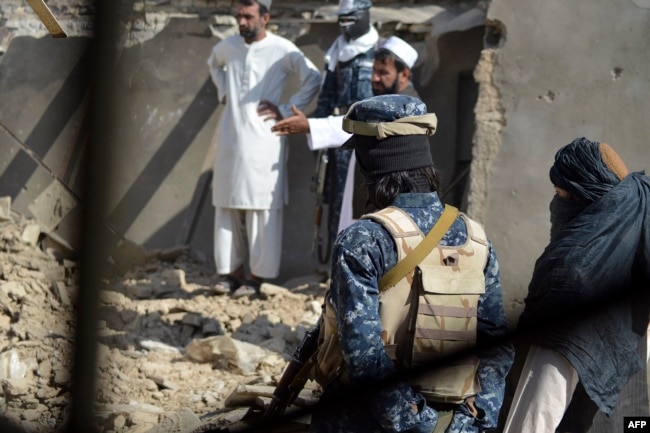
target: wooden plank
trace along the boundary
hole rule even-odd
[[[52,36],[56,38],[61,38],[68,37],[58,22],[47,5],[45,4],[44,0],[26,0],[38,16]]]

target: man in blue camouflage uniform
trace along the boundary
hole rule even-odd
[[[372,96],[372,73],[375,46],[379,39],[378,33],[370,22],[370,14],[371,0],[340,0],[337,12],[341,35],[332,43],[325,56],[325,75],[315,112],[311,117],[322,118],[332,115],[344,114],[353,103]],[[348,149],[328,149],[329,169],[327,187],[329,200],[328,221],[329,236],[333,242],[337,234],[347,173],[352,151]]]
[[[313,414],[311,431],[316,432],[433,432],[442,413],[451,413],[451,420],[441,421],[436,432],[460,433],[481,432],[496,428],[504,396],[506,376],[513,362],[514,352],[510,344],[490,344],[491,340],[500,340],[508,331],[504,312],[497,257],[492,246],[488,241],[489,255],[484,271],[486,291],[479,299],[477,315],[477,343],[486,349],[479,352],[480,361],[477,374],[481,389],[473,400],[457,405],[431,403],[404,381],[392,382],[381,388],[341,405],[334,404],[347,396],[338,378],[324,390],[323,401],[326,409]],[[378,283],[381,277],[397,264],[397,250],[393,238],[380,224],[370,219],[361,219],[340,233],[334,245],[330,297],[327,301],[334,311],[343,361],[354,390],[363,389],[395,375],[396,367],[384,348],[381,337],[382,329],[379,314],[379,294]],[[442,214],[443,206],[437,194],[438,182],[427,137],[435,131],[435,123],[424,127],[419,123],[420,134],[391,136],[382,140],[354,133],[348,145],[353,145],[374,205],[379,209],[392,205],[403,209],[424,233],[428,233]],[[361,101],[350,109],[345,118],[364,122],[389,124],[397,119],[426,115],[426,106],[420,99],[404,95],[383,95]],[[467,228],[462,219],[456,218],[452,226],[439,243],[444,246],[460,246],[468,240]],[[381,188],[389,182],[394,187],[391,192]]]

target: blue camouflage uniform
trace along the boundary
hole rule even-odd
[[[380,335],[382,328],[378,311],[378,280],[397,263],[397,251],[393,238],[379,223],[363,218],[340,233],[334,246],[330,294],[337,321],[341,351],[352,385],[375,383],[396,373],[396,368],[384,349]],[[320,433],[331,432],[432,432],[437,422],[438,414],[433,404],[429,404],[405,382],[397,382],[356,400],[355,404],[329,407],[323,412],[313,414],[311,431]],[[465,404],[454,406],[452,422],[445,432],[454,433],[480,432],[496,428],[504,396],[506,376],[513,362],[514,352],[512,345],[501,343],[479,353],[480,363],[477,373],[482,390],[476,395],[475,405],[479,410],[479,416],[474,418]],[[479,300],[477,339],[479,345],[507,334],[507,324],[504,312],[497,257],[489,242],[489,257],[484,271],[486,291]],[[428,233],[443,212],[443,205],[435,192],[400,194],[392,204],[407,212],[424,233]],[[467,229],[462,219],[458,218],[439,244],[445,246],[463,245],[467,239]],[[325,390],[323,399],[341,387],[336,381]],[[414,413],[410,404],[418,404],[419,413]]]
[[[325,76],[313,118],[323,118],[335,114],[345,114],[349,106],[356,102],[372,96],[372,70],[374,59],[374,48],[373,48],[345,62],[339,61],[334,71],[326,69]],[[329,159],[329,166],[326,187],[329,208],[328,215],[328,229],[331,242],[335,239],[338,229],[346,177],[352,151],[348,149],[334,148],[327,150]],[[365,7],[368,2],[356,2]]]
[[[336,108],[346,108],[354,103],[372,96],[372,70],[374,59],[374,48],[373,48],[347,61],[339,61],[336,65],[335,70],[331,70],[326,66],[326,73],[313,117],[319,118],[331,116]],[[346,15],[369,9],[372,5],[371,0],[349,0],[340,2],[337,15]]]

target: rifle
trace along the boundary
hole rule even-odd
[[[307,381],[309,372],[312,366],[312,356],[317,352],[318,346],[318,341],[320,332],[321,320],[319,320],[313,329],[306,332],[301,342],[297,347],[294,352],[291,360],[284,372],[273,393],[271,402],[264,415],[265,419],[282,415],[288,406],[295,400]]]
[[[328,262],[331,248],[330,237],[328,234],[327,238],[325,251],[323,251],[323,240],[321,232],[321,225],[323,209],[324,195],[326,177],[329,158],[326,150],[318,150],[317,161],[315,174],[312,178],[312,185],[311,190],[316,196],[316,201],[314,219],[315,226],[312,244],[312,254],[317,257],[320,263],[324,264]]]

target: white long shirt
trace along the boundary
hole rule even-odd
[[[280,113],[285,117],[292,115],[291,106],[295,105],[303,111],[319,91],[321,78],[320,73],[311,61],[291,42],[267,31],[266,38],[248,45],[240,35],[228,37],[214,46],[208,61],[211,77],[217,88],[220,101],[225,97],[226,104],[215,135],[216,142],[213,181],[213,202],[214,206],[243,209],[279,209],[288,201],[288,185],[286,167],[288,155],[284,137],[277,136],[270,131],[276,120],[265,121],[256,113],[261,100],[267,100],[278,106]],[[279,103],[288,78],[295,74],[299,80],[299,89],[285,105]]]
[[[342,130],[342,123],[344,116],[330,116],[323,118],[308,118],[310,132],[307,136],[308,146],[313,151],[340,147],[353,135]],[[342,204],[337,232],[339,232],[350,225],[356,220],[353,217],[353,189],[355,182],[354,176],[356,160],[354,152],[352,153],[345,180]]]

